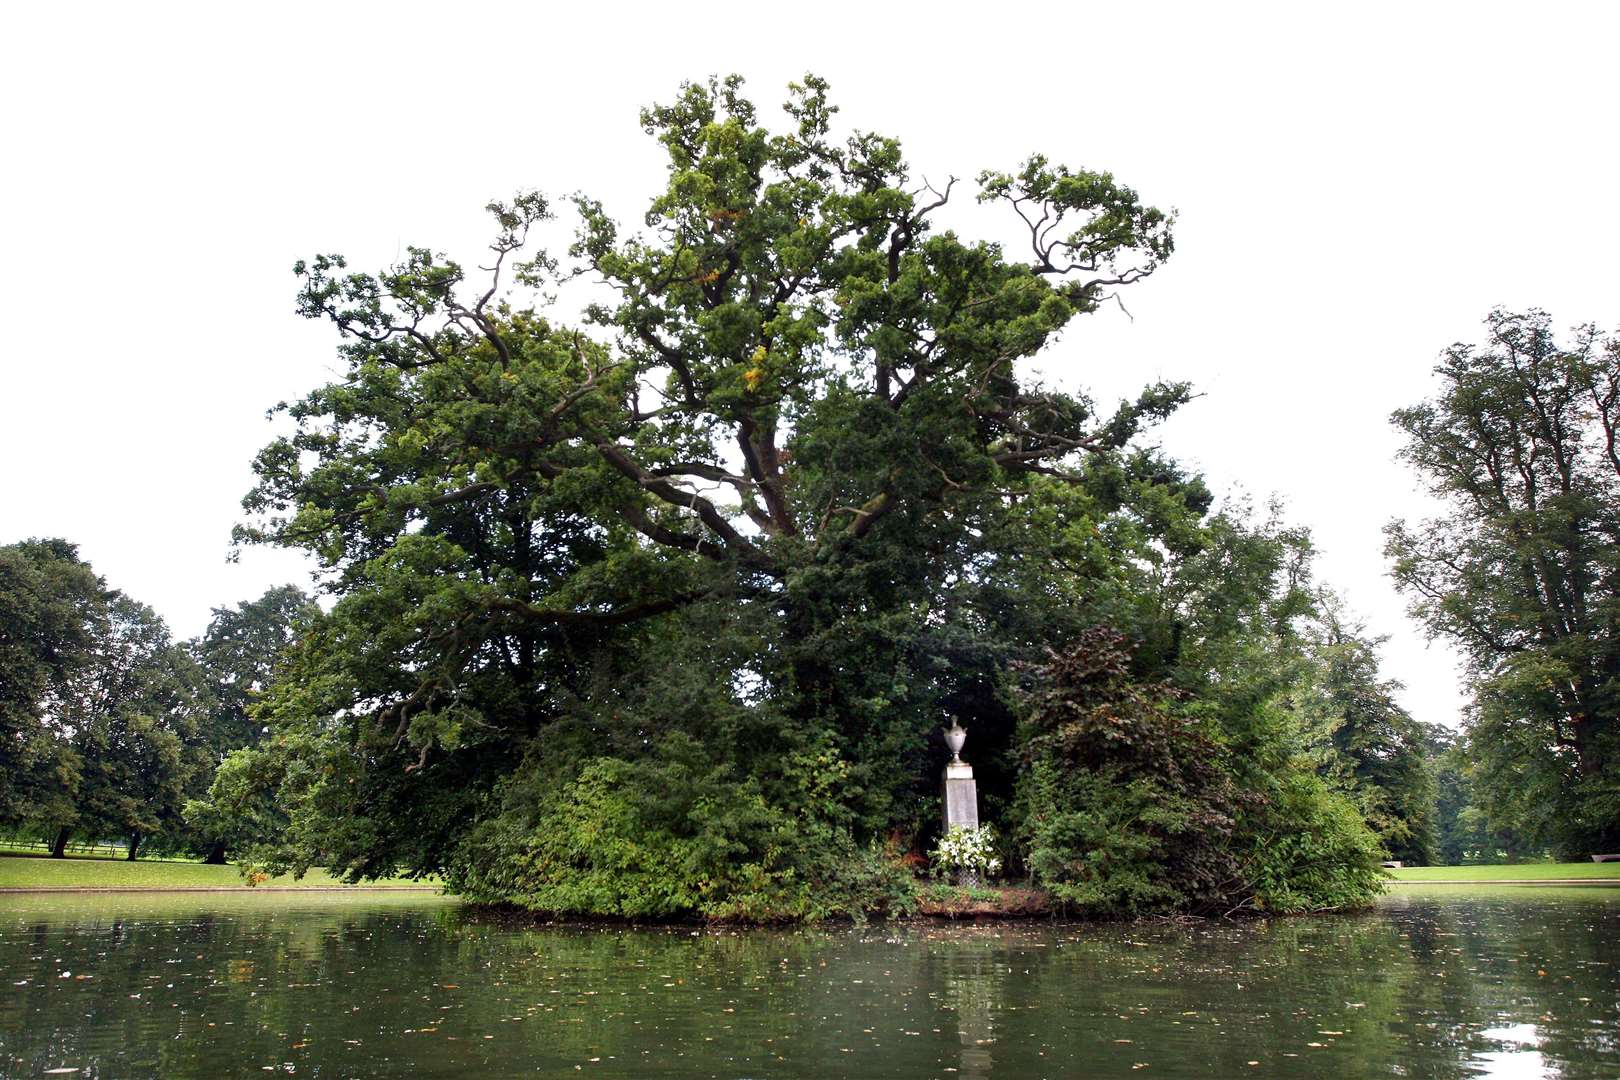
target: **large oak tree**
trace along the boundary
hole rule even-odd
[[[251,807],[253,790],[275,789],[289,820],[271,859],[295,867],[320,859],[349,874],[445,870],[467,894],[556,911],[780,917],[881,906],[893,883],[864,842],[889,835],[908,842],[933,819],[929,738],[947,708],[971,713],[992,813],[1010,804],[1017,758],[1006,662],[1104,620],[1148,640],[1143,655],[1197,683],[1277,591],[1281,556],[1232,521],[1205,526],[1209,492],[1134,439],[1188,398],[1186,386],[1160,383],[1103,414],[1085,396],[1040,385],[1026,369],[1068,324],[1156,271],[1172,251],[1171,218],[1107,175],[1031,158],[1013,172],[980,172],[976,195],[1016,228],[1015,245],[965,237],[941,224],[969,185],[914,176],[896,140],[860,131],[836,137],[826,84],[812,78],[791,89],[786,131],[771,131],[734,79],[691,85],[641,119],[666,152],[664,184],[633,233],[587,196],[573,200],[578,228],[566,255],[533,250],[553,211],[538,194],[491,205],[500,232],[480,272],[418,247],[384,274],[352,273],[337,254],[299,264],[301,312],[333,323],[342,337],[343,375],[285,409],[295,428],[261,452],[242,539],[303,547],[320,557],[335,604],[292,649],[286,672],[254,712],[273,737],[227,760],[215,801]],[[554,322],[547,300],[561,289],[588,291],[582,327]],[[1213,549],[1255,547],[1251,580]],[[1231,731],[1237,754],[1275,766]]]

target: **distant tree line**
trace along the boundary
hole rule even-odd
[[[195,640],[177,643],[153,609],[106,585],[67,540],[35,539],[0,547],[0,828],[41,838],[59,858],[73,839],[120,838],[132,860],[145,848],[192,852],[213,862],[225,862],[233,832],[185,817],[186,804],[208,790],[220,761],[233,750],[256,743],[262,729],[248,715],[253,699],[269,684],[275,662],[314,605],[297,589],[287,585],[237,607],[216,609],[207,631]]]

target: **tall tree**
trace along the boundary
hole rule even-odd
[[[54,852],[60,856],[69,835],[77,831],[94,836],[120,835],[128,839],[128,858],[135,859],[144,838],[178,826],[184,792],[196,773],[209,767],[200,735],[208,698],[199,669],[186,650],[172,643],[166,626],[152,609],[116,592],[107,602],[105,629],[92,644],[87,661],[72,672],[54,695],[48,707],[56,734],[71,750],[78,763],[78,779],[71,791],[71,805],[50,823],[58,829]]]
[[[543,282],[554,262],[544,254],[518,261],[529,229],[550,214],[537,195],[491,207],[500,226],[489,280],[473,286],[462,267],[419,248],[389,274],[348,274],[336,255],[301,264],[303,312],[333,321],[344,336],[348,375],[289,408],[301,430],[261,453],[245,538],[310,547],[337,573],[341,592],[434,592],[439,610],[407,638],[376,641],[414,655],[364,700],[366,713],[404,737],[425,769],[482,714],[467,691],[493,664],[531,688],[563,639],[626,626],[702,599],[771,606],[791,629],[757,675],[793,697],[803,722],[828,725],[860,772],[869,816],[887,815],[897,754],[937,721],[937,704],[889,727],[860,703],[882,697],[857,666],[831,663],[824,646],[848,641],[839,621],[858,610],[904,612],[950,573],[976,520],[1031,479],[1123,447],[1137,430],[1186,399],[1184,386],[1155,386],[1108,418],[1083,399],[1021,382],[1014,368],[1072,320],[1153,271],[1171,253],[1170,220],[1106,174],[1065,169],[1034,157],[1015,173],[982,173],[979,198],[1009,207],[1029,229],[1024,257],[935,228],[935,219],[959,186],[914,184],[895,140],[861,132],[836,141],[825,84],[812,78],[793,89],[788,133],[769,132],[735,80],[687,86],[673,104],[646,109],[642,121],[668,153],[667,185],[648,211],[649,236],[625,237],[597,202],[579,200],[578,270],[605,281],[611,300],[590,309],[604,341],[551,325],[535,311],[500,299],[506,281]]]
[[[1407,440],[1401,454],[1448,509],[1443,515],[1415,526],[1395,521],[1386,530],[1394,577],[1432,633],[1456,641],[1470,661],[1474,685],[1469,744],[1479,757],[1478,793],[1495,826],[1515,829],[1568,851],[1615,850],[1620,837],[1620,546],[1620,340],[1583,325],[1560,344],[1545,312],[1492,312],[1484,346],[1454,345],[1435,368],[1442,387],[1433,399],[1393,414]]]
[[[257,744],[264,728],[250,716],[250,706],[270,684],[276,665],[295,638],[301,624],[318,611],[312,599],[296,586],[286,585],[267,590],[260,598],[229,608],[215,608],[206,632],[188,647],[205,672],[212,690],[212,709],[207,726],[207,741],[215,755],[221,757],[234,748]]]
[[[259,745],[265,726],[252,715],[252,707],[270,685],[275,670],[302,625],[319,613],[312,599],[295,586],[287,585],[269,590],[259,598],[231,608],[216,608],[204,634],[188,646],[207,684],[209,709],[200,733],[210,767],[197,771],[189,795],[202,796],[214,779],[214,769],[233,751]],[[230,814],[205,799],[187,805],[185,814],[207,863],[224,864],[230,847],[255,835],[244,815]]]
[[[76,783],[78,761],[54,731],[48,711],[49,701],[88,660],[104,628],[107,591],[102,581],[78,555],[76,546],[61,539],[36,539],[0,547],[0,824],[16,825],[60,810],[62,798]]]
[[[947,706],[984,708],[1005,752],[1015,728],[995,670],[1008,653],[1087,625],[1053,598],[1103,592],[1128,611],[1121,554],[1193,549],[1208,491],[1132,441],[1188,398],[1186,386],[1162,383],[1102,414],[1081,394],[1042,387],[1021,367],[1071,322],[1155,271],[1172,252],[1171,219],[1105,173],[1067,169],[1036,156],[1012,173],[980,173],[978,195],[1023,224],[1017,251],[939,226],[960,185],[913,180],[896,140],[864,132],[835,137],[826,85],[813,78],[791,89],[786,132],[769,131],[735,78],[684,87],[675,102],[643,111],[642,125],[664,148],[668,170],[639,235],[625,235],[598,202],[581,197],[570,265],[524,246],[551,211],[536,194],[491,206],[500,230],[485,278],[423,248],[383,275],[351,273],[335,254],[300,263],[302,312],[338,327],[346,372],[287,409],[297,429],[261,452],[242,540],[306,547],[323,561],[336,602],[298,641],[260,709],[274,738],[231,756],[214,791],[242,807],[253,783],[273,785],[290,817],[272,856],[295,867],[319,858],[350,874],[444,870],[472,896],[599,913],[801,914],[839,909],[887,888],[864,842],[923,827],[929,737]],[[599,288],[582,331],[550,323],[539,308],[549,289],[583,276]],[[1042,542],[1017,525],[1033,521],[1058,530],[1088,583],[1019,568]]]

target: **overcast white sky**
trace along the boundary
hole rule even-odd
[[[482,204],[520,189],[592,192],[633,222],[658,181],[658,152],[636,125],[637,106],[668,98],[681,80],[736,70],[773,114],[784,83],[810,70],[828,77],[848,123],[902,137],[917,172],[935,178],[1013,166],[1034,149],[1065,163],[1107,170],[1181,216],[1176,257],[1127,297],[1133,320],[1111,310],[1070,331],[1041,363],[1049,379],[1112,400],[1157,377],[1191,380],[1206,394],[1161,431],[1163,445],[1204,470],[1217,490],[1280,496],[1321,547],[1319,571],[1389,643],[1385,670],[1407,683],[1406,704],[1422,720],[1454,722],[1460,702],[1452,654],[1423,640],[1384,575],[1380,528],[1390,516],[1424,513],[1411,477],[1393,463],[1389,411],[1427,395],[1435,355],[1452,340],[1473,339],[1492,305],[1545,307],[1561,322],[1620,323],[1616,44],[1620,4],[886,5],[859,4],[515,4],[15,4],[0,15],[0,290],[8,316],[0,344],[0,543],[46,534],[68,537],[112,584],[157,607],[180,637],[199,633],[211,611],[306,573],[296,556],[256,550],[225,563],[253,453],[270,437],[266,407],[309,390],[333,370],[331,332],[294,317],[291,262],[316,251],[341,251],[368,269],[419,243],[474,261],[488,239]]]

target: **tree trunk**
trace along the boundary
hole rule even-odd
[[[55,839],[52,849],[51,856],[54,858],[66,858],[66,847],[71,835],[69,828],[63,827],[59,831]]]
[[[1604,753],[1604,732],[1592,712],[1583,712],[1571,717],[1575,748],[1577,755],[1577,776],[1582,782],[1600,779],[1607,770],[1607,757]],[[1586,854],[1620,852],[1620,822],[1612,821],[1596,826],[1596,830],[1583,839],[1587,847]]]
[[[143,834],[139,831],[135,831],[130,836],[127,858],[128,862],[137,860],[139,846],[141,842]]]
[[[205,865],[226,865],[227,846],[225,841],[221,840],[214,843],[204,861]]]
[[[1597,724],[1593,722],[1590,712],[1583,711],[1571,716],[1571,723],[1577,755],[1577,768],[1581,779],[1596,779],[1604,772],[1604,764],[1598,737],[1599,733]]]

